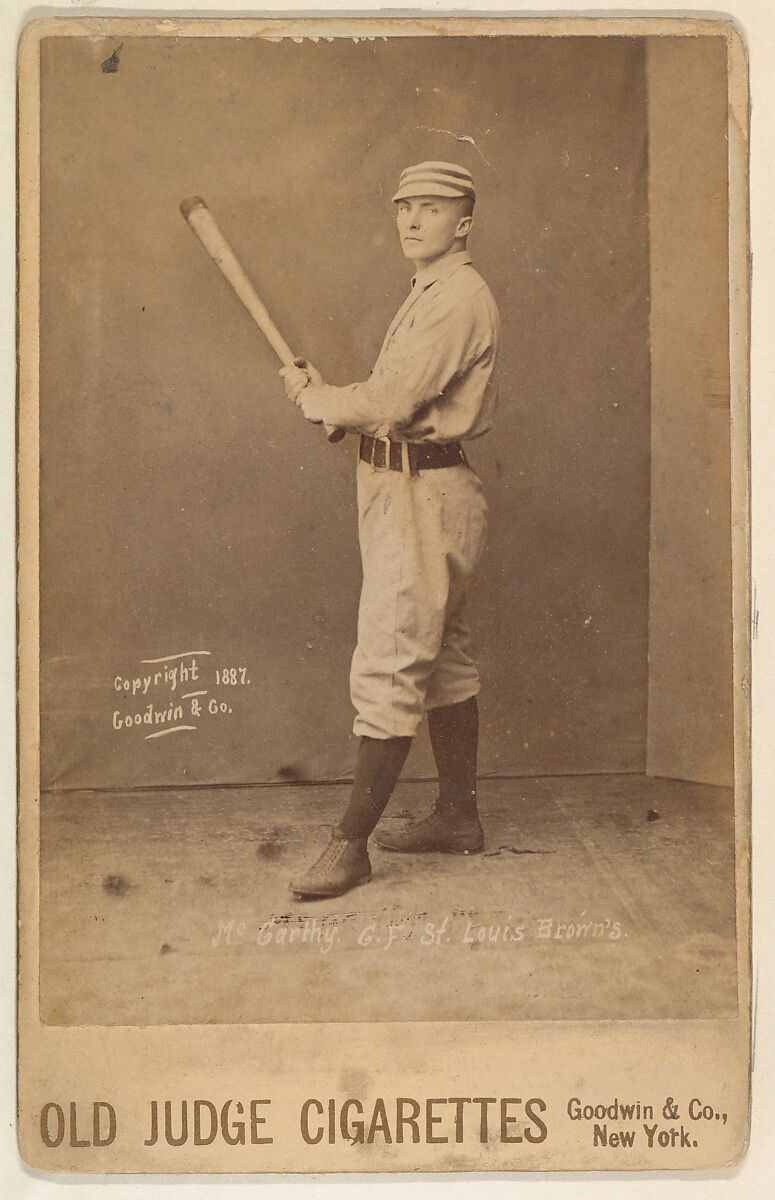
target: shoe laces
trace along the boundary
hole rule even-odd
[[[332,837],[330,842],[314,865],[312,871],[317,871],[328,872],[334,868],[347,849],[353,842],[349,839]]]
[[[422,817],[408,824],[404,828],[412,831],[427,826],[432,826],[436,824],[438,818],[442,815],[438,811],[434,809]]]
[[[319,869],[328,870],[335,866],[347,846],[347,842],[343,840],[332,839],[319,858],[313,869]]]

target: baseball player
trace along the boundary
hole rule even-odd
[[[329,386],[311,364],[281,369],[287,394],[310,420],[361,434],[357,478],[359,534],[363,573],[357,641],[349,679],[359,746],[350,800],[323,853],[307,872],[292,881],[289,889],[299,897],[340,895],[372,875],[367,845],[394,788],[423,715],[426,711],[440,788],[434,810],[395,832],[377,832],[374,841],[386,850],[476,853],[485,844],[476,801],[479,674],[467,651],[468,631],[464,615],[465,592],[484,544],[487,511],[481,483],[467,462],[462,443],[485,433],[492,424],[497,392],[494,376],[500,325],[496,302],[466,250],[476,196],[471,173],[460,165],[433,161],[406,168],[393,199],[402,251],[415,267],[411,290],[392,322],[369,380],[343,387]]]

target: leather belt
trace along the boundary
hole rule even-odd
[[[459,441],[445,443],[430,443],[410,442],[406,443],[410,474],[416,474],[419,470],[433,469],[458,465],[466,461],[462,446]],[[386,437],[372,437],[368,435],[361,435],[359,458],[376,468],[385,468],[397,471],[403,470],[403,462],[402,441],[393,441]]]

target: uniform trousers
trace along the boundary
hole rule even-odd
[[[466,590],[483,549],[487,528],[487,507],[480,479],[467,464],[424,470],[416,474],[376,467],[359,459],[357,470],[359,536],[363,573],[358,622],[358,637],[350,674],[351,699],[356,712],[354,735],[380,739],[414,736],[426,710],[465,701],[480,691],[479,671],[468,652],[469,632],[464,613]]]

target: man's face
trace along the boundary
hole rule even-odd
[[[448,253],[457,239],[465,238],[471,225],[471,216],[461,214],[461,200],[455,198],[420,196],[400,200],[396,203],[397,211],[397,226],[404,255],[419,266],[427,266]]]

